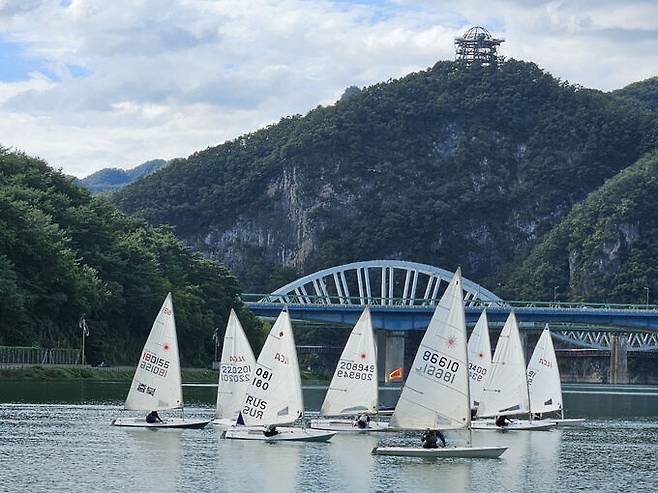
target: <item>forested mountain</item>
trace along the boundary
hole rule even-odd
[[[629,85],[619,90],[611,92],[612,94],[635,106],[639,109],[658,112],[658,76],[638,82]]]
[[[79,347],[80,331],[77,324],[81,314],[86,312],[89,328],[87,359],[92,362],[101,360],[134,365],[167,292],[172,291],[183,365],[208,365],[214,350],[212,335],[214,327],[224,327],[231,307],[236,307],[254,342],[260,337],[259,324],[241,304],[236,280],[225,268],[183,247],[168,227],[153,227],[140,220],[126,216],[104,198],[91,198],[90,193],[71,183],[71,179],[54,170],[39,160],[0,148],[0,322],[0,345],[14,345],[52,347]]]
[[[379,258],[401,258],[451,268],[461,264],[466,275],[492,289],[509,278],[516,267],[576,205],[610,179],[658,146],[658,118],[622,97],[561,82],[531,63],[509,60],[498,68],[441,61],[430,69],[356,91],[329,107],[318,107],[306,115],[284,118],[277,124],[194,154],[117,192],[115,199],[124,211],[140,214],[153,224],[172,224],[179,239],[209,257],[223,261],[237,276],[246,291],[268,291],[303,273],[350,261]],[[512,296],[525,291],[507,283]]]
[[[170,161],[159,159],[155,159],[146,162],[134,168],[127,170],[115,168],[106,168],[98,171],[82,179],[76,180],[77,184],[87,189],[93,194],[109,193],[118,190],[139,179],[155,172],[169,164]]]
[[[571,211],[546,237],[514,271],[503,290],[533,299],[550,297],[552,287],[557,286],[561,296],[573,300],[593,300],[635,303],[645,303],[648,288],[651,302],[655,302],[658,292],[658,234],[658,152],[653,152],[618,174]]]

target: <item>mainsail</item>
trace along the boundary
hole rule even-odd
[[[319,414],[326,416],[353,415],[361,413],[376,414],[378,409],[378,389],[377,356],[370,311],[366,307],[353,329],[342,353]]]
[[[494,354],[491,369],[485,382],[477,415],[481,417],[488,417],[502,415],[513,415],[529,413],[529,403],[525,361],[519,334],[517,321],[514,312],[511,312],[502,330]]]
[[[487,315],[485,308],[479,318],[468,341],[468,355],[470,384],[471,406],[477,408],[480,402],[483,388],[487,375],[490,371],[492,359]]]
[[[462,289],[461,269],[458,269],[439,302],[422,340],[391,420],[391,428],[408,429],[454,429],[466,427],[470,424],[470,407],[466,331]]]
[[[530,398],[530,408],[533,413],[544,413],[558,411],[562,410],[562,394],[559,369],[557,364],[557,360],[548,325],[546,325],[538,341],[528,365],[527,374]]]
[[[125,404],[125,408],[131,410],[161,410],[179,408],[183,407],[179,355],[172,298],[169,292],[153,324],[152,328],[141,355]]]
[[[301,379],[292,328],[288,312],[285,308],[277,319],[271,330],[259,356],[241,408],[242,419],[246,425],[274,425],[292,423],[303,416],[303,401],[301,383]]]
[[[220,366],[216,412],[215,419],[236,419],[241,408],[256,362],[251,347],[235,311],[231,309],[223,344]]]

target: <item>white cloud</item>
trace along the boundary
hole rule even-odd
[[[451,2],[400,0],[369,2],[282,0],[181,0],[164,3],[158,0],[74,0],[70,3],[57,0],[0,0],[0,31],[5,42],[18,43],[28,55],[43,62],[41,73],[31,73],[19,82],[3,82],[0,65],[0,143],[36,154],[80,177],[105,166],[133,166],[150,158],[184,156],[292,114],[334,101],[347,85],[366,85],[430,66],[439,59],[453,59],[453,38],[471,24],[491,25],[495,34],[507,38],[502,50],[505,55],[535,61],[562,79],[608,90],[651,75],[658,65],[658,4],[640,1],[538,2],[534,1],[470,0]]]

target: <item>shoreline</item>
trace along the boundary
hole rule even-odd
[[[36,366],[9,368],[0,366],[0,381],[15,381],[19,380],[32,381],[100,381],[131,382],[136,368],[128,366],[107,367],[75,366]],[[217,384],[219,375],[217,370],[206,368],[182,368],[181,373],[181,379],[184,384]],[[329,380],[319,378],[315,375],[308,375],[302,371],[302,382],[309,383],[328,384]]]

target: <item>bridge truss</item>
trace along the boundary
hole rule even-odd
[[[409,307],[434,307],[454,274],[450,271],[425,264],[398,260],[374,260],[346,264],[319,271],[296,280],[259,299],[261,303],[279,303],[293,305],[359,305]],[[606,350],[610,348],[610,331],[628,333],[628,351],[658,351],[658,334],[654,332],[606,327],[584,327],[566,323],[552,325],[553,336],[566,343],[580,347]],[[493,309],[512,306],[516,308],[557,309],[564,308],[632,310],[649,309],[644,305],[626,305],[532,302],[514,302],[504,301],[493,293],[474,282],[464,278],[462,282],[465,306],[469,308],[486,307]]]

